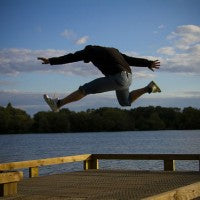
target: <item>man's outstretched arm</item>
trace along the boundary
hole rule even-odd
[[[127,61],[130,66],[148,67],[150,70],[154,71],[154,69],[159,69],[160,63],[158,60],[152,61],[147,59],[141,58],[131,57],[124,54],[122,54],[122,55],[126,61]]]
[[[82,51],[78,51],[74,53],[70,53],[66,55],[58,57],[47,58],[41,57],[37,57],[39,58],[37,59],[42,61],[42,64],[49,64],[54,65],[65,64],[69,63],[76,62],[83,60],[84,56],[84,50],[80,50]]]

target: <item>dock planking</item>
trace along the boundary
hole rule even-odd
[[[37,177],[29,179],[25,179],[18,184],[18,194],[15,196],[0,198],[0,199],[11,200],[29,200],[36,199],[40,200],[47,199],[52,199],[56,200],[65,199],[75,200],[106,199],[112,200],[125,199],[127,200],[132,199],[141,199],[167,192],[168,197],[170,195],[169,191],[178,190],[176,188],[187,187],[193,184],[197,189],[200,188],[200,176],[199,172],[189,172],[167,171],[141,171],[119,170],[85,170],[87,171],[69,172],[61,174]],[[192,187],[191,192],[195,193],[192,197],[198,197],[197,191],[194,191],[194,187]],[[189,195],[189,189],[186,194],[181,193],[180,195]]]

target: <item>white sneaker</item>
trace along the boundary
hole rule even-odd
[[[49,95],[44,94],[43,96],[45,101],[49,106],[53,112],[58,112],[59,110],[58,105],[57,107],[58,98],[53,99],[48,96]]]
[[[151,81],[148,85],[147,87],[151,90],[150,91],[149,93],[154,93],[161,92],[161,90],[158,86],[154,81]]]

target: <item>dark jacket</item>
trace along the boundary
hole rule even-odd
[[[87,63],[92,62],[105,76],[112,75],[116,74],[122,71],[126,71],[130,73],[131,73],[131,68],[128,66],[132,66],[149,67],[152,63],[153,62],[146,59],[131,57],[128,56],[119,52],[120,51],[114,48],[97,46],[87,45],[83,50],[72,53],[59,57],[48,58],[51,65],[65,64],[79,61],[83,61]]]

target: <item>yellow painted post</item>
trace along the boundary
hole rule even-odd
[[[85,160],[84,163],[84,170],[95,169],[99,169],[99,164],[98,159],[93,159],[89,160]]]
[[[29,178],[36,177],[40,176],[39,175],[39,168],[37,167],[30,167],[29,170]]]
[[[17,194],[17,182],[12,182],[10,183],[0,184],[0,196],[3,197],[11,195],[13,195]]]
[[[168,160],[164,160],[164,171],[175,171],[175,160],[167,159]]]

